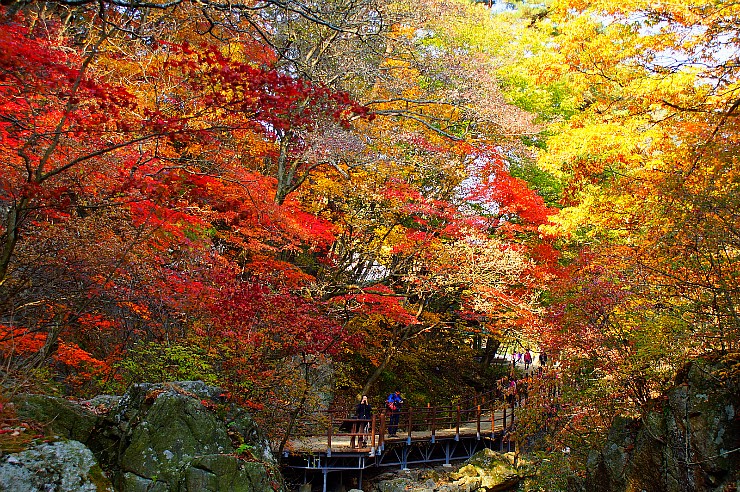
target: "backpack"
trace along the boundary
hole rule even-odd
[[[395,411],[397,410],[397,406],[395,402],[389,401],[387,401],[386,404],[386,408],[391,411]]]
[[[532,357],[531,353],[527,352],[526,354],[525,352],[524,359],[525,363],[531,363],[532,361]]]

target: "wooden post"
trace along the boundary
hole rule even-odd
[[[371,425],[371,448],[374,450],[376,446],[376,415],[372,414]]]
[[[477,437],[480,437],[481,425],[481,407],[479,403],[476,407],[476,421]],[[492,430],[493,428],[493,422],[492,424]]]
[[[458,403],[456,410],[456,435],[459,439],[460,428],[461,418],[461,408],[459,404]]]
[[[386,413],[384,409],[381,413],[380,418],[381,422],[380,423],[379,442],[378,445],[381,446],[384,444],[384,440],[386,431]]]
[[[327,444],[327,450],[329,451],[331,450],[332,442],[332,437],[333,419],[333,415],[331,411],[328,412],[329,417],[328,421]]]
[[[409,439],[411,438],[412,434],[412,408],[410,405],[408,408],[408,426],[407,434]]]
[[[435,427],[436,421],[435,423],[436,411],[436,407],[431,407],[431,437],[434,438],[435,436]]]
[[[495,432],[495,423],[496,417],[495,419],[496,411],[496,401],[492,398],[490,402],[491,422],[491,431],[492,437]]]
[[[505,433],[506,412],[506,405],[504,405],[503,408],[503,419],[502,430],[500,436],[500,452],[504,453],[504,440],[506,432]]]

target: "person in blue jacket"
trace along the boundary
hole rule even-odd
[[[390,394],[385,402],[386,408],[390,416],[388,430],[390,437],[395,437],[397,432],[400,418],[401,407],[403,403],[403,400],[400,394],[400,391],[396,390],[395,392]]]

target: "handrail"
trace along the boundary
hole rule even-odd
[[[472,396],[462,400],[454,405],[459,405],[464,409],[473,409],[482,401],[490,401],[491,399],[501,401],[501,399],[496,397],[498,391],[494,390],[489,390],[489,391]],[[350,406],[346,407],[336,407],[332,409],[314,412],[312,413],[322,413],[331,412],[353,414],[355,410],[355,406]],[[445,406],[453,406],[453,404],[449,404],[445,405],[437,405],[438,407]]]
[[[458,439],[461,434],[461,429],[467,428],[472,435],[474,424],[475,434],[480,437],[483,428],[490,424],[490,434],[506,430],[514,421],[513,411],[507,412],[508,406],[494,390],[463,400],[459,403],[415,408],[410,406],[399,412],[399,425],[405,432],[401,435],[409,441],[413,438],[430,438],[433,442],[438,434],[449,432]],[[358,450],[373,452],[386,444],[387,438],[389,413],[384,410],[377,414],[373,414],[370,419],[359,419],[347,416],[351,412],[341,409],[333,409],[322,412],[315,412],[317,423],[326,418],[326,452],[331,452],[333,444],[337,443],[340,438],[349,437],[351,446]]]

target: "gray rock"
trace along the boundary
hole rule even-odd
[[[61,441],[37,445],[25,451],[4,456],[0,463],[0,490],[18,492],[39,492],[44,491],[67,492],[91,492],[114,491],[111,483],[103,473],[91,451],[78,441]]]
[[[431,479],[427,479],[424,483],[424,485],[423,485],[426,489],[433,490],[436,488],[436,483],[435,481]]]
[[[412,488],[412,480],[405,478],[394,478],[396,479],[386,480],[377,483],[376,488],[377,492],[406,492]]]
[[[626,450],[634,446],[630,429],[630,426],[635,423],[630,419],[621,417],[614,420],[611,427],[607,441],[607,444],[602,452],[603,465],[608,481],[618,487],[624,487],[625,483],[624,472],[627,465],[627,457]]]
[[[114,482],[122,491],[157,490],[177,492],[198,491],[273,491],[275,487],[280,487],[280,479],[272,481],[270,477],[277,476],[276,463],[266,440],[261,435],[248,413],[232,405],[225,405],[219,389],[197,382],[176,382],[178,383],[134,385],[123,397],[110,416],[120,435],[120,443],[113,468],[118,469]],[[236,458],[232,437],[238,437],[252,453],[253,462]],[[218,414],[212,409],[219,404]]]
[[[134,385],[121,397],[102,396],[80,403],[42,395],[24,395],[14,400],[19,417],[40,422],[56,435],[85,442],[87,455],[96,457],[102,468],[108,471],[116,490],[124,492],[255,491],[273,492],[282,488],[282,480],[268,443],[249,414],[244,410],[227,402],[219,389],[198,381]],[[62,473],[66,464],[58,458],[48,458],[48,464],[35,465],[39,470],[50,469],[49,473]],[[11,455],[3,464],[21,475],[34,475],[18,464],[20,458]],[[48,489],[30,488],[22,489],[1,485],[0,491],[31,491]],[[81,485],[62,490],[90,491]],[[236,447],[240,447],[240,457],[236,456]],[[41,457],[37,461],[42,464],[47,458]]]
[[[168,484],[164,482],[152,479],[141,477],[129,472],[123,473],[122,478],[119,483],[118,490],[129,492],[168,492],[171,490]]]
[[[89,407],[102,409],[106,410],[106,412],[117,406],[121,398],[120,396],[116,395],[98,395],[90,399],[82,402],[84,404]]]
[[[272,491],[273,488],[268,476],[265,472],[264,466],[256,462],[249,462],[240,460],[234,456],[224,455],[202,456],[191,461],[188,467],[184,472],[180,490],[210,492],[228,491],[235,492]]]
[[[28,395],[20,395],[14,399],[18,417],[22,420],[33,420],[45,426],[49,432],[62,437],[86,443],[101,420],[100,416],[76,403],[60,398],[51,396],[26,394]]]
[[[221,425],[215,414],[206,408],[195,398],[177,394],[160,394],[146,412],[136,416],[141,420],[130,427],[131,432],[128,445],[120,456],[120,465],[123,470],[133,473],[141,477],[153,478],[173,485],[179,481],[180,468],[197,456],[205,454],[233,453],[234,450],[228,437],[225,426]]]
[[[740,382],[732,358],[724,360],[716,357],[695,360],[677,377],[676,386],[667,392],[661,404],[640,420],[618,418],[614,420],[607,442],[602,450],[589,456],[585,489],[597,492],[621,492],[627,490],[651,492],[709,492],[737,489],[740,484],[740,453],[736,452],[740,445],[740,420],[735,417],[740,405]]]

